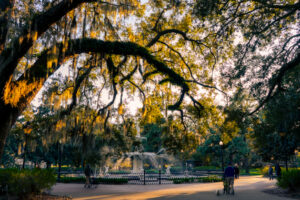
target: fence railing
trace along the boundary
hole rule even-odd
[[[100,177],[103,179],[120,179],[124,178],[128,180],[128,184],[138,184],[142,185],[157,184],[172,184],[174,179],[187,178],[187,177],[192,178],[196,178],[205,177],[209,176],[214,175],[222,176],[223,172],[220,170],[208,170],[192,171],[188,171],[172,173],[163,173],[160,169],[156,172],[148,172],[144,170],[139,173],[128,172],[119,173],[113,172],[100,175],[95,175],[92,177]],[[77,177],[84,176],[84,175],[83,171],[77,171],[74,173],[70,173],[70,171],[66,172],[62,171],[61,174],[71,177]]]

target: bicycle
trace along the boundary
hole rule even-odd
[[[224,186],[223,190],[223,194],[229,194],[233,195],[235,194],[233,184],[234,186],[234,179],[230,177],[231,178],[223,178],[223,186]],[[217,192],[217,196],[221,195],[221,193],[218,189]]]
[[[89,178],[89,183],[88,184],[86,183],[84,184],[84,188],[89,188],[87,189],[93,188],[97,188],[98,185],[96,183],[96,178],[92,177]]]

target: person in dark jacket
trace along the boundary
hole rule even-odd
[[[272,165],[270,165],[268,170],[269,180],[273,180],[273,170]]]
[[[86,178],[86,182],[84,186],[85,187],[90,187],[91,186],[90,182],[90,178],[92,173],[92,171],[89,165],[88,164],[84,170],[84,171]]]
[[[239,172],[240,174],[238,164],[235,164],[234,169],[234,175],[237,180],[239,177]]]
[[[225,191],[225,186],[230,188],[229,189],[229,190],[226,191],[229,193],[231,189],[233,192],[234,178],[234,169],[231,164],[230,162],[227,168],[226,166],[226,168],[224,172],[224,193]]]
[[[281,176],[281,168],[279,164],[277,162],[275,166],[275,171],[278,178],[282,177]]]

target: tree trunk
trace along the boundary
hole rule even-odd
[[[0,95],[0,112],[1,110],[0,119],[0,163],[1,163],[2,158],[6,141],[8,135],[12,126],[15,122],[20,113],[20,111],[16,108],[14,108],[9,105],[5,105]]]
[[[25,169],[26,157],[27,152],[28,138],[27,134],[25,134],[25,144],[23,156],[23,162],[22,169]]]
[[[249,174],[249,167],[248,154],[245,158],[244,162],[245,168],[246,175],[247,174]]]
[[[51,164],[48,160],[46,163],[46,167],[48,170],[51,166]]]

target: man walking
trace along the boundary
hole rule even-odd
[[[231,163],[229,163],[227,168],[225,169],[224,176],[224,192],[229,194],[232,190],[232,194],[234,194],[233,186],[234,184],[234,168],[233,168]]]
[[[269,180],[272,180],[273,178],[273,170],[272,165],[270,165],[268,170]]]
[[[281,178],[281,168],[279,164],[277,163],[276,162],[275,169],[275,173],[276,171],[277,178]]]
[[[84,186],[85,187],[86,187],[90,188],[91,186],[90,181],[90,177],[92,173],[92,171],[89,165],[87,165],[84,171],[86,178],[86,182]]]
[[[239,177],[239,172],[240,174],[238,164],[235,164],[234,169],[234,175],[237,180]]]

